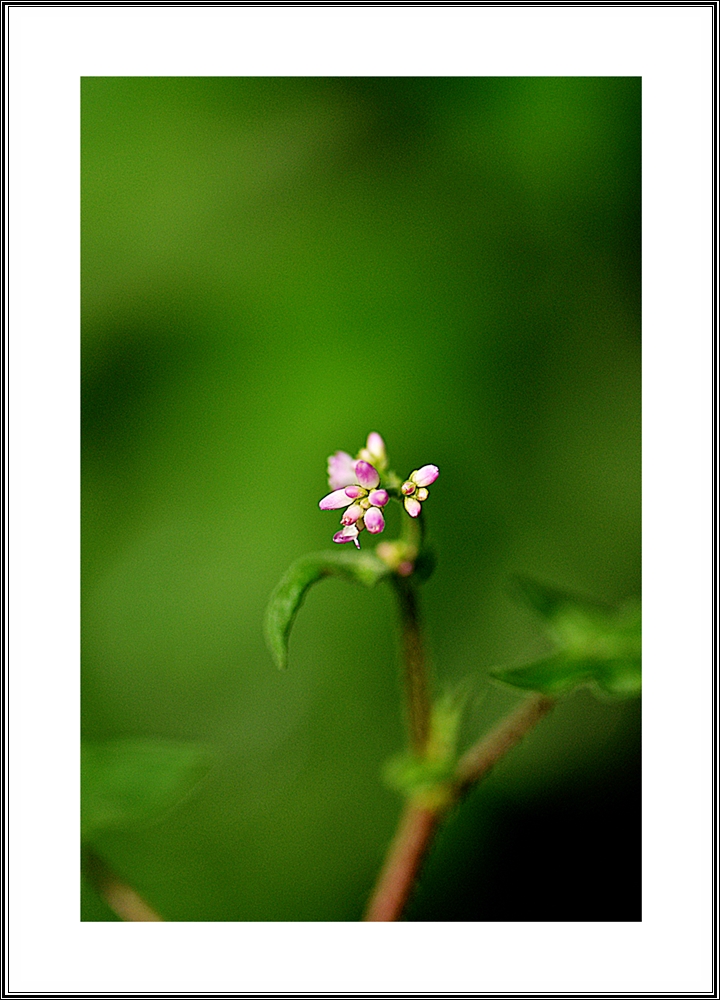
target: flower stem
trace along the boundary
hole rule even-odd
[[[405,808],[393,841],[388,851],[385,862],[370,900],[364,917],[364,921],[387,922],[399,920],[413,887],[423,861],[430,846],[441,814],[436,810],[408,803]]]
[[[555,700],[543,695],[536,694],[528,697],[487,735],[476,742],[463,756],[457,764],[454,780],[455,797],[459,798],[487,775],[497,762],[529,732],[550,710],[555,705]]]
[[[444,804],[434,807],[410,801],[406,806],[364,916],[364,921],[396,921],[400,919],[440,822],[447,809],[488,774],[496,763],[540,721],[554,705],[554,700],[540,695],[532,695],[526,699],[488,734],[471,747],[459,761],[451,785],[451,793]]]
[[[429,696],[417,591],[414,582],[410,579],[394,576],[392,581],[398,600],[402,637],[403,672],[411,749],[418,755],[423,754],[427,744],[430,728],[431,703]]]

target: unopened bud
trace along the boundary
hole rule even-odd
[[[361,505],[356,503],[347,508],[341,519],[341,524],[346,525],[351,525],[358,521],[363,515],[363,509]]]

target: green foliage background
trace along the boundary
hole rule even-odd
[[[640,593],[640,84],[637,78],[85,78],[82,87],[83,531],[83,736],[96,743],[124,738],[193,741],[214,748],[214,763],[200,784],[174,809],[151,822],[97,833],[93,847],[168,920],[357,920],[394,828],[400,800],[381,783],[382,764],[403,746],[391,594],[385,584],[367,591],[333,578],[312,589],[292,632],[289,671],[278,673],[263,642],[262,619],[268,595],[293,558],[330,545],[336,516],[319,511],[327,455],[338,448],[356,452],[371,429],[381,432],[400,475],[431,461],[442,470],[423,512],[440,562],[423,592],[433,662],[439,682],[474,677],[477,692],[464,727],[466,741],[498,718],[519,696],[488,681],[489,668],[545,654],[550,648],[532,613],[509,598],[506,580],[516,571],[612,602]],[[639,919],[639,703],[602,702],[581,690],[562,703],[447,823],[408,916],[414,920]],[[83,884],[83,919],[116,919],[88,884]]]

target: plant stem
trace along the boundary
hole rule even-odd
[[[363,919],[367,921],[397,921],[401,916],[433,837],[441,814],[436,810],[408,803],[405,808]]]
[[[550,710],[555,705],[555,700],[538,694],[528,697],[487,735],[476,742],[461,758],[456,768],[454,782],[455,797],[459,798],[467,791],[486,776],[495,764],[533,728]]]
[[[402,637],[403,671],[411,749],[419,756],[423,754],[429,737],[431,709],[428,686],[417,593],[413,580],[394,576],[392,581],[398,599]]]
[[[399,921],[439,824],[449,805],[433,807],[411,801],[406,806],[364,916],[365,921]],[[554,705],[554,700],[540,695],[534,695],[527,698],[489,733],[468,750],[458,763],[451,785],[450,805],[454,804],[473,786],[486,777],[494,765],[534,727]]]

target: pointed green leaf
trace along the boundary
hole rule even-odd
[[[208,747],[193,743],[139,738],[100,743],[83,742],[81,752],[82,801],[81,820],[83,840],[90,840],[99,832],[107,829],[126,826],[158,818],[184,798],[205,773],[211,762],[212,752]]]
[[[277,665],[283,670],[287,665],[289,634],[298,611],[310,587],[326,576],[339,576],[370,588],[392,573],[388,566],[372,554],[338,551],[330,551],[302,557],[292,564],[271,595],[265,617],[265,635],[268,647]]]
[[[639,658],[610,659],[594,658],[579,659],[562,652],[517,668],[497,668],[490,673],[494,678],[512,686],[541,693],[551,697],[558,697],[586,684],[592,684],[605,694],[617,697],[635,697],[641,692],[641,667]]]
[[[545,694],[552,697],[557,697],[582,684],[587,683],[593,679],[592,666],[591,662],[569,659],[563,654],[556,654],[517,668],[497,668],[489,672],[494,678],[512,686]]]
[[[638,695],[641,689],[641,605],[638,599],[630,599],[617,608],[546,585],[522,575],[514,580],[526,602],[538,612],[545,621],[548,633],[556,648],[556,654],[515,670],[499,670],[494,672],[495,677],[513,685],[553,695],[559,695],[581,684],[592,682],[603,692],[612,696],[627,697]]]

